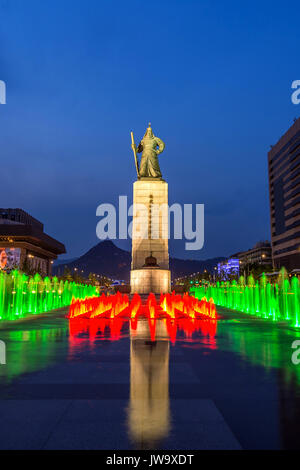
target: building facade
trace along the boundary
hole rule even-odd
[[[255,244],[254,247],[248,250],[234,254],[231,257],[238,258],[240,263],[241,269],[243,266],[256,264],[259,265],[272,265],[272,253],[271,242],[267,241],[261,241]]]
[[[42,275],[50,275],[52,264],[59,254],[65,253],[65,246],[45,233],[43,224],[21,209],[0,209],[0,269],[8,272],[18,268],[34,272],[38,272]]]
[[[241,274],[248,275],[250,271],[248,270],[254,265],[258,265],[265,266],[268,270],[268,266],[272,265],[272,253],[271,242],[267,241],[261,241],[255,244],[253,248],[245,251],[236,253],[231,255],[228,259],[218,264],[218,275],[225,280],[231,276],[237,276]]]
[[[269,187],[270,201],[271,231],[272,251],[274,267],[278,269],[283,266],[289,270],[297,268],[300,268],[300,118],[298,118],[290,128],[271,149],[268,154]]]

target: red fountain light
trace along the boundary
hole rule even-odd
[[[68,318],[72,319],[77,318],[97,319],[102,318],[110,319],[119,318],[126,318],[136,320],[140,315],[151,320],[160,318],[175,319],[197,319],[201,318],[212,319],[216,319],[216,310],[215,305],[212,299],[208,301],[204,297],[201,301],[186,294],[182,296],[174,293],[170,294],[162,294],[158,304],[154,294],[149,294],[146,304],[143,304],[141,298],[138,294],[134,294],[130,302],[127,295],[118,294],[105,296],[103,293],[100,297],[87,298],[83,300],[77,299],[72,300],[69,311]]]
[[[71,343],[73,344],[88,340],[92,343],[97,340],[119,341],[124,333],[127,338],[128,332],[128,322],[130,327],[131,333],[134,337],[138,328],[138,320],[119,317],[113,319],[101,317],[97,318],[92,321],[86,318],[78,317],[70,320],[69,330]],[[174,319],[167,318],[161,319],[154,319],[148,318],[150,338],[153,343],[156,339],[156,326],[159,321],[165,322],[168,337],[173,345],[178,341],[193,341],[193,334],[197,333],[203,336],[202,343],[206,343],[209,348],[214,348],[213,340],[216,334],[217,327],[217,323],[216,319],[194,319],[188,318]],[[127,326],[122,333],[123,326]]]
[[[216,333],[217,318],[215,304],[211,298],[208,302],[205,297],[201,301],[186,294],[182,296],[174,293],[161,295],[158,303],[155,294],[150,294],[146,302],[142,302],[141,296],[135,293],[130,301],[127,295],[118,294],[96,297],[80,300],[73,299],[69,309],[70,333],[71,338],[79,338],[81,333],[88,334],[90,340],[102,338],[113,340],[120,339],[123,325],[130,321],[131,332],[137,331],[138,321],[143,318],[148,320],[151,340],[155,341],[157,319],[165,322],[170,342],[175,343],[178,333],[183,332],[186,339],[192,338],[193,332],[198,332],[205,336],[214,337]]]

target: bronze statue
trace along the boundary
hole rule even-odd
[[[132,143],[131,147],[132,147],[134,154],[136,166],[138,177],[143,178],[151,177],[152,178],[161,178],[162,176],[159,165],[158,159],[158,155],[164,151],[165,145],[163,141],[154,135],[151,128],[150,122],[149,125],[143,138],[137,147],[135,144],[133,138],[133,133],[131,133]],[[141,160],[139,166],[136,153],[142,153]]]

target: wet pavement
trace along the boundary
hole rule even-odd
[[[283,325],[218,308],[218,322],[189,322],[171,326],[161,319],[151,326],[147,320],[140,320],[134,329],[127,321],[115,322],[66,320],[63,311],[22,322],[0,329],[0,339],[6,343],[6,365],[0,365],[0,449],[258,449],[299,448],[298,432],[300,421],[300,366],[292,363],[292,342],[300,337],[300,331]]]

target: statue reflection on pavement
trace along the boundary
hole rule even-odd
[[[136,330],[130,329],[130,400],[128,408],[128,427],[129,437],[137,449],[154,449],[159,447],[159,443],[169,434],[170,428],[169,380],[169,340],[165,323],[161,321],[156,322],[155,341],[152,341],[148,321],[140,321],[137,326]]]

